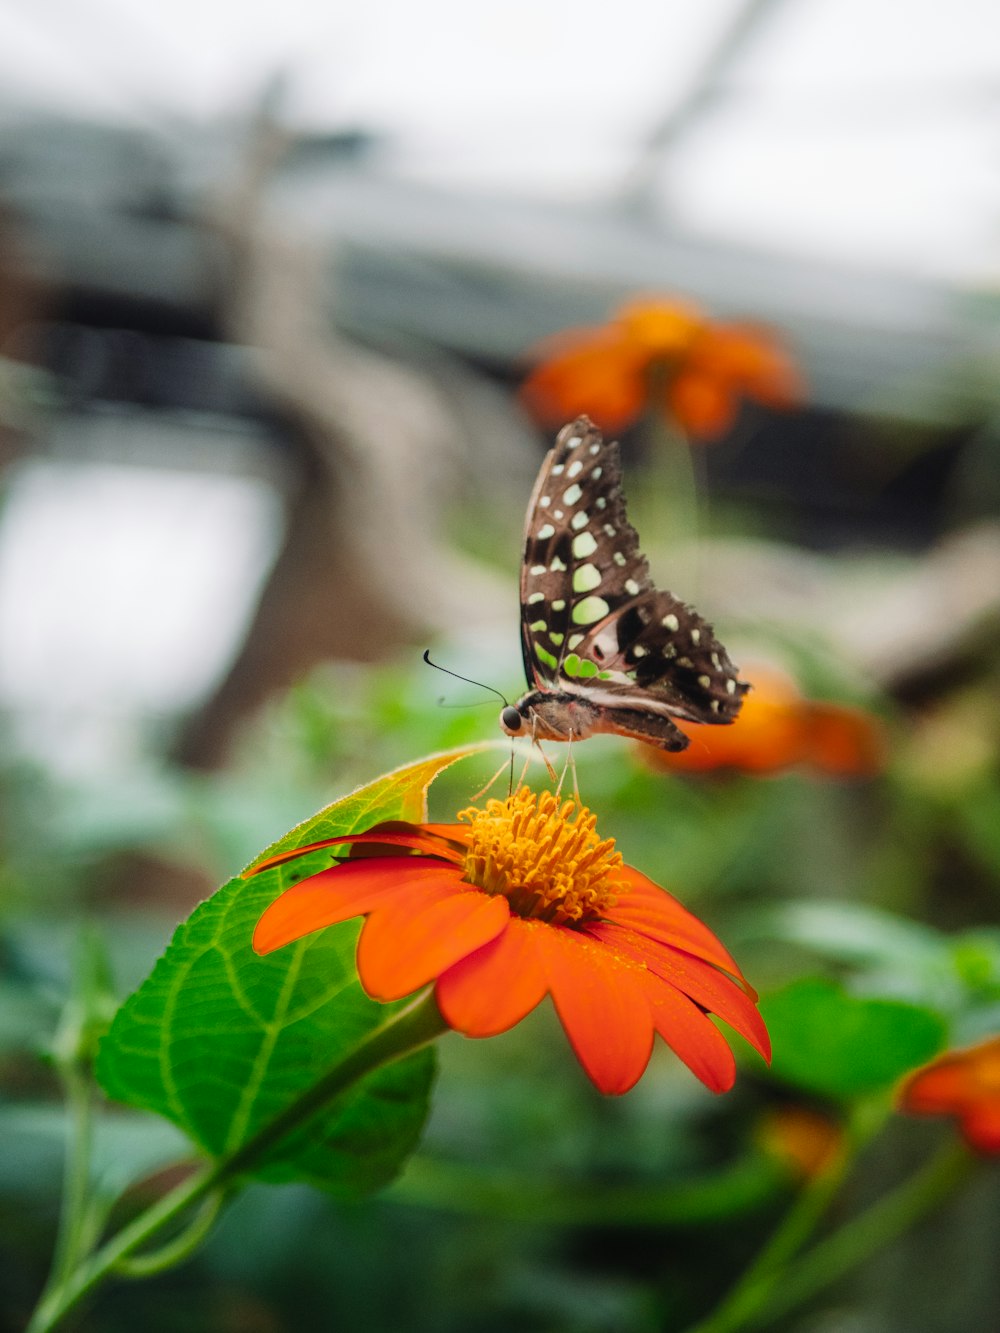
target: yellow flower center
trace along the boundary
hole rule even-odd
[[[578,924],[605,916],[627,887],[622,875],[623,859],[612,839],[600,840],[596,832],[596,817],[586,808],[569,799],[560,804],[549,792],[538,795],[526,788],[521,788],[505,801],[490,799],[483,810],[473,807],[459,813],[458,818],[471,824],[469,849],[466,854],[463,879],[490,894],[504,894],[516,914],[557,924]]]

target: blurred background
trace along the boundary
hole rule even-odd
[[[622,0],[610,9],[562,2],[469,7],[451,0],[130,6],[119,0],[0,0],[0,1070],[11,1131],[0,1157],[0,1314],[15,1328],[43,1279],[58,1193],[59,1139],[35,1113],[55,1095],[43,1060],[83,919],[104,926],[121,994],[143,977],[179,917],[283,830],[355,785],[428,750],[496,734],[495,707],[454,708],[479,696],[422,665],[421,651],[512,696],[521,691],[517,580],[524,506],[550,437],[516,395],[541,338],[602,321],[635,294],[695,300],[715,317],[768,326],[800,365],[807,390],[790,411],[748,403],[721,440],[694,450],[703,505],[696,573],[679,585],[668,532],[639,524],[658,583],[696,601],[739,663],[784,673],[796,696],[870,719],[869,739],[856,761],[744,762],[770,776],[664,774],[616,739],[591,741],[580,756],[580,787],[631,860],[683,894],[768,982],[788,975],[787,953],[754,922],[761,904],[826,902],[915,918],[945,933],[995,926],[1000,876],[1000,392],[1000,14],[988,0],[898,5],[888,0]],[[431,1205],[417,1187],[372,1206],[337,1204],[291,1188],[251,1191],[199,1260],[158,1285],[182,1303],[151,1313],[152,1287],[120,1290],[85,1328],[277,1329],[326,1326],[639,1330],[682,1327],[753,1251],[769,1213],[734,1220],[710,1259],[705,1232],[523,1224]],[[709,1106],[662,1055],[645,1090],[613,1105],[592,1098],[541,1019],[488,1050],[453,1041],[428,1135],[429,1150],[507,1165],[544,1160],[613,1178],[713,1163],[774,1092],[754,1087]],[[981,1328],[997,1304],[995,1196],[980,1192],[789,1326],[821,1330]],[[656,513],[643,423],[623,432],[627,495]],[[957,1255],[956,1291],[929,1281],[927,1258]],[[448,774],[439,799],[454,812],[480,781]],[[518,1076],[490,1097],[498,1057]]]

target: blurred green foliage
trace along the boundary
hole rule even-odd
[[[858,1096],[888,1100],[894,1079],[940,1047],[995,1031],[1000,1010],[1000,949],[995,920],[1000,853],[993,812],[1000,810],[1000,778],[988,762],[929,774],[919,732],[887,706],[892,744],[889,770],[872,780],[837,783],[794,771],[765,778],[664,775],[618,739],[597,738],[574,750],[575,782],[629,861],[677,894],[722,937],[761,992],[777,1046],[773,1073],[744,1069],[732,1095],[712,1099],[662,1047],[638,1087],[624,1099],[601,1099],[577,1067],[546,1005],[505,1036],[481,1043],[450,1036],[439,1044],[440,1072],[420,1153],[389,1192],[371,1202],[340,1203],[296,1185],[253,1187],[225,1216],[206,1246],[185,1268],[106,1294],[80,1324],[83,1329],[367,1328],[644,1330],[681,1329],[709,1309],[742,1269],[796,1190],[794,1169],[758,1147],[757,1126],[767,1110],[790,1105],[822,1106],[836,1121]],[[44,1281],[59,1189],[65,1124],[52,1057],[60,1016],[73,992],[74,943],[85,923],[100,933],[121,998],[147,975],[180,917],[310,811],[416,756],[494,736],[496,704],[466,710],[438,707],[475,694],[432,673],[414,658],[380,670],[328,666],[294,688],[245,734],[232,770],[213,778],[151,767],[118,784],[71,787],[19,764],[3,772],[0,1041],[4,1151],[0,1155],[0,1318],[17,1328]],[[115,1213],[125,1217],[152,1196],[143,1179],[184,1154],[183,1142],[168,1122],[108,1105],[97,1116],[97,1170],[108,1201],[131,1182]],[[938,1330],[982,1325],[955,1323],[955,1300],[872,1265],[831,1297],[890,1327]],[[865,1201],[952,1132],[947,1125],[893,1121],[881,1132],[876,1155],[847,1190],[845,1207]],[[497,795],[506,790],[508,751],[501,745],[444,772],[431,790],[431,818],[451,819],[495,773]],[[960,1317],[973,1321],[989,1286],[982,1246],[970,1244],[956,1258],[950,1282],[970,1292]],[[919,1270],[927,1235],[973,1225],[970,1204],[931,1220],[896,1260],[895,1273]]]

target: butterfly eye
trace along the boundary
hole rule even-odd
[[[507,706],[501,712],[500,718],[503,728],[509,733],[514,733],[520,730],[522,726],[523,720],[522,716],[516,708],[512,706]]]

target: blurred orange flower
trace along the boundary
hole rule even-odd
[[[769,406],[788,408],[801,396],[802,383],[791,359],[772,334],[749,325],[714,323],[693,303],[650,298],[626,303],[606,325],[558,333],[536,350],[537,367],[527,377],[520,393],[529,411],[544,424],[553,425],[586,412],[610,432],[623,429],[650,407],[665,414],[691,437],[710,438],[720,435],[734,422],[740,399],[747,396]]]
[[[756,1128],[755,1138],[764,1150],[785,1163],[791,1172],[804,1178],[810,1178],[820,1173],[833,1163],[844,1144],[843,1130],[825,1115],[806,1107],[792,1105],[774,1108],[763,1115]]]
[[[901,1089],[898,1105],[904,1112],[920,1115],[949,1115],[957,1118],[962,1135],[970,1146],[983,1154],[994,1155],[1000,1153],[1000,1035],[971,1047],[947,1053],[939,1057],[910,1076]]]
[[[666,752],[644,747],[644,757],[658,767],[696,772],[730,769],[744,772],[767,773],[802,764],[829,775],[839,777],[865,777],[878,773],[885,763],[885,738],[879,721],[860,708],[804,699],[791,677],[772,668],[756,668],[743,673],[752,681],[752,690],[745,696],[740,716],[727,728],[684,723],[691,744],[681,752]]]
[[[675,899],[625,863],[611,840],[598,840],[595,818],[586,808],[520,787],[510,798],[460,812],[460,824],[388,824],[322,843],[362,845],[366,853],[292,884],[266,909],[255,930],[252,947],[263,955],[325,926],[365,914],[357,951],[357,971],[368,994],[381,1001],[396,1000],[432,982],[439,1010],[448,1026],[473,1038],[496,1035],[513,1027],[548,995],[586,1073],[602,1093],[625,1093],[642,1076],[658,1032],[699,1079],[715,1093],[729,1089],[735,1079],[735,1062],[725,1038],[707,1015],[714,1012],[769,1059],[768,1037],[752,990],[719,940]],[[255,869],[292,858],[287,853]]]

